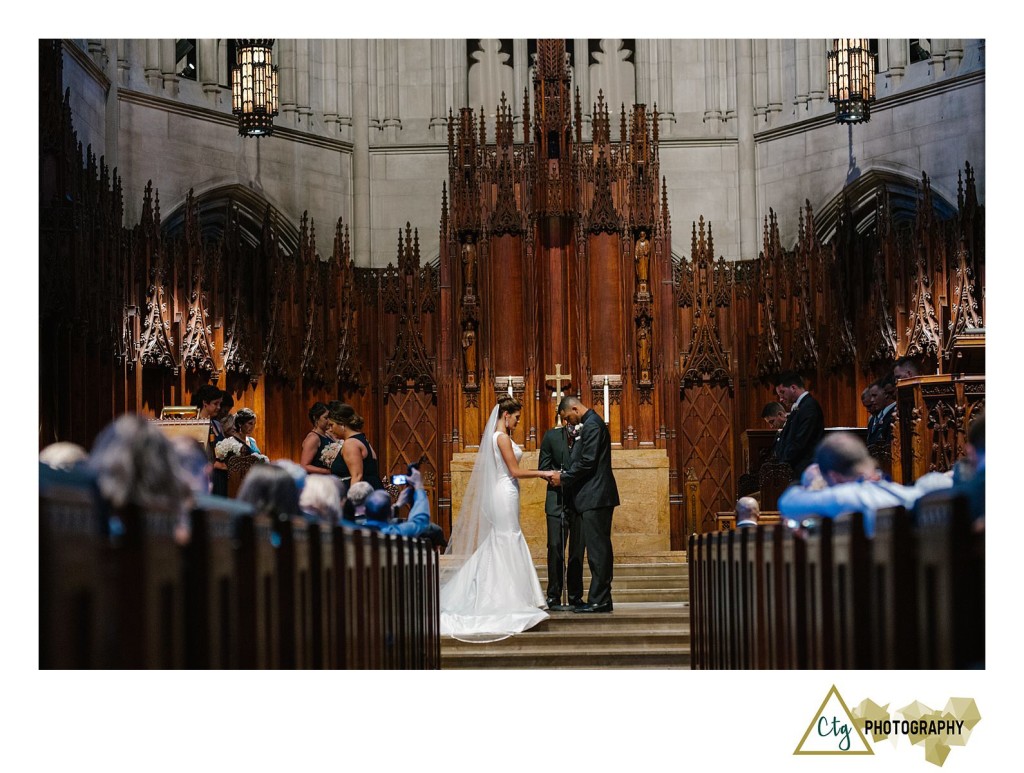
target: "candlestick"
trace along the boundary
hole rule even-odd
[[[507,391],[510,398],[514,398],[513,389],[512,376],[508,376],[508,384]]]
[[[607,425],[609,422],[609,380],[606,375],[604,378],[603,390],[604,404],[604,420]]]

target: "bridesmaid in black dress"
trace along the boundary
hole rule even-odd
[[[335,440],[327,434],[329,423],[328,415],[329,411],[327,404],[317,401],[309,410],[308,414],[313,428],[302,441],[300,464],[309,474],[331,474],[330,466],[324,462],[321,455],[323,450]]]
[[[331,426],[329,432],[345,440],[339,457],[343,470],[336,469],[335,474],[343,478],[348,477],[350,485],[363,481],[370,483],[375,490],[384,488],[379,472],[378,457],[362,431],[364,421],[350,405],[333,400],[330,405],[329,419]]]

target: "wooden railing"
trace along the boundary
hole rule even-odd
[[[268,668],[435,669],[440,667],[438,556],[428,541],[293,519],[275,524],[232,500],[208,497],[184,520],[168,512],[129,510],[115,513],[104,507],[86,481],[55,477],[40,484],[40,667],[45,668]]]
[[[814,519],[798,530],[782,523],[690,536],[689,557],[693,668],[706,669],[796,669],[975,668],[984,666],[984,534],[973,532],[965,498],[950,495],[931,496],[919,503],[914,516],[899,507],[877,513],[874,536],[865,535],[864,516],[858,513],[834,519]]]

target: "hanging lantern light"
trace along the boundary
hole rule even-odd
[[[273,132],[273,117],[278,114],[278,93],[277,68],[273,63],[272,49],[275,39],[237,39],[236,44],[236,61],[232,71],[232,111],[238,118],[239,134],[243,136],[270,136]]]
[[[836,104],[836,122],[853,124],[870,121],[870,103],[875,101],[876,91],[875,87],[876,57],[870,52],[868,39],[833,39],[833,50],[828,53],[828,71],[829,101]]]

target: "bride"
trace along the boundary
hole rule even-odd
[[[510,437],[520,420],[521,404],[512,398],[504,398],[491,412],[446,553],[450,558],[443,563],[440,592],[441,634],[476,642],[496,641],[525,630],[546,619],[545,600],[519,521],[519,478],[552,478],[553,472],[519,468],[522,450]]]

